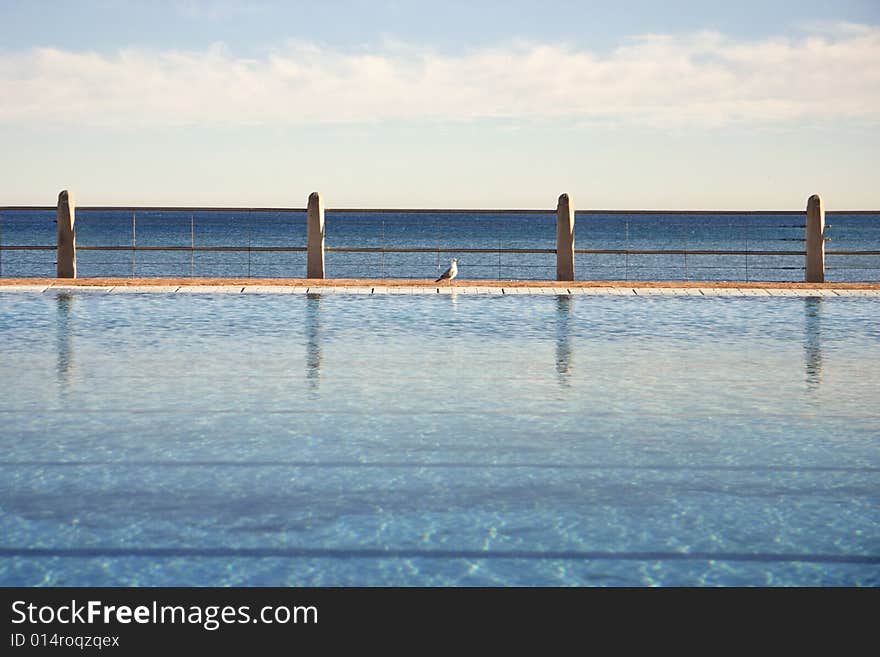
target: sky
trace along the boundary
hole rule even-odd
[[[491,0],[428,2],[337,0],[302,2],[218,0],[0,0],[0,205],[53,204],[59,190],[72,189],[79,204],[303,206],[310,191],[320,191],[329,207],[553,208],[559,193],[569,193],[578,209],[800,209],[811,194],[821,193],[828,209],[880,209],[880,0],[797,1],[619,0],[615,2]]]

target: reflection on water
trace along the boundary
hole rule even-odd
[[[69,382],[73,369],[72,324],[71,317],[74,299],[72,294],[67,292],[56,295],[56,328],[57,362],[56,372],[59,385],[66,386]]]
[[[572,364],[571,328],[570,324],[572,311],[572,298],[567,295],[557,295],[556,300],[556,369],[559,381],[562,385],[569,386]]]
[[[306,378],[310,386],[314,391],[319,387],[322,360],[321,339],[321,294],[307,294],[305,317],[306,351]]]
[[[824,300],[820,297],[804,297],[804,333],[805,375],[808,389],[812,391],[817,390],[821,382],[822,368],[821,331],[822,305]]]
[[[0,585],[28,585],[62,581],[82,586],[183,584],[458,585],[722,584],[836,585],[876,584],[877,487],[876,406],[880,381],[869,374],[880,357],[876,304],[870,299],[649,299],[597,296],[473,297],[459,292],[457,305],[439,296],[269,295],[20,295],[0,294],[0,377],[3,387],[1,542],[20,552],[0,562]]]

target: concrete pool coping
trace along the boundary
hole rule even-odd
[[[75,279],[0,279],[0,292],[15,292],[75,291],[79,292],[196,294],[204,293],[263,294],[426,294],[551,295],[676,296],[849,296],[880,297],[880,282],[843,283],[712,282],[650,281],[578,281],[574,282],[530,281],[463,280],[443,285],[424,280],[386,279],[247,279],[187,278],[79,278]]]

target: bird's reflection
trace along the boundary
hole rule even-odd
[[[567,387],[570,383],[570,378],[572,366],[571,327],[572,298],[567,295],[557,295],[556,301],[556,370],[560,384]]]
[[[72,321],[72,312],[75,299],[71,293],[64,292],[56,295],[56,333],[57,355],[57,378],[60,385],[65,386],[69,383],[70,377],[73,370]]]
[[[320,294],[308,294],[306,303],[305,320],[306,346],[306,378],[312,390],[317,390],[320,380],[322,359],[321,342],[321,306],[322,300]]]
[[[821,333],[822,297],[804,297],[804,304],[805,316],[804,323],[804,334],[805,372],[807,388],[812,391],[817,390],[821,383],[822,367]]]

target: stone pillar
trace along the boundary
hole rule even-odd
[[[824,261],[825,251],[825,240],[824,236],[825,222],[825,215],[823,202],[819,195],[813,195],[807,200],[806,219],[806,256],[805,281],[809,283],[823,283],[825,279],[825,265]]]
[[[58,195],[57,214],[57,278],[76,278],[75,212],[75,205],[72,194],[65,190]]]
[[[574,281],[574,210],[568,194],[563,194],[559,196],[557,208],[557,242],[556,246],[557,258],[557,281]]]
[[[323,279],[325,275],[324,242],[324,208],[320,193],[314,192],[308,198],[307,219],[307,278],[314,279]]]

